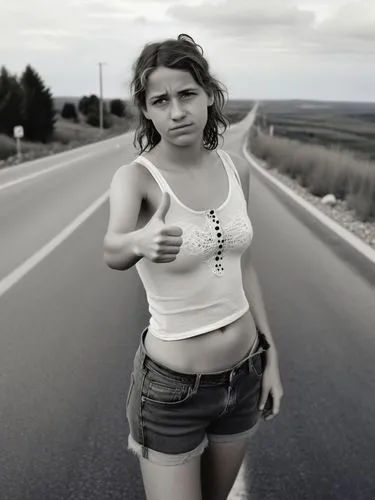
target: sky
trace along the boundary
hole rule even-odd
[[[209,64],[211,73],[223,83],[227,90],[229,99],[302,99],[375,102],[375,0],[90,0],[0,0],[0,66],[5,65],[11,72],[19,75],[27,64],[31,64],[40,74],[55,96],[80,96],[99,92],[99,62],[103,62],[103,97],[130,99],[129,85],[132,77],[132,66],[145,44],[171,38],[176,39],[179,33],[187,33],[202,47]]]

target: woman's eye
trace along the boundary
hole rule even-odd
[[[193,92],[186,92],[182,95],[183,99],[185,97],[189,97],[197,94]],[[162,99],[155,100],[153,104],[156,105],[161,103],[167,100],[166,98],[162,98]]]
[[[160,103],[161,102],[167,100],[165,99],[161,99],[154,101],[153,105],[154,104],[155,105]]]

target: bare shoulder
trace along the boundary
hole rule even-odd
[[[133,189],[138,191],[139,195],[142,193],[143,185],[143,178],[141,168],[140,170],[139,165],[134,162],[130,162],[119,167],[115,172],[112,178],[111,185],[116,184],[114,185],[123,186],[125,182],[128,186],[130,184]]]
[[[107,234],[124,233],[135,230],[141,207],[142,201],[145,195],[145,191],[144,187],[138,166],[132,162],[121,166],[115,172],[110,183],[109,198],[109,202],[110,210]]]

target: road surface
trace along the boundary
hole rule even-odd
[[[108,203],[105,196],[114,172],[136,156],[130,134],[0,173],[0,500],[145,500],[137,460],[126,450],[128,429],[124,407],[133,357],[148,316],[144,291],[134,268],[126,272],[110,270],[103,261],[102,243],[108,220]],[[254,261],[261,283],[271,326],[278,346],[285,393],[280,417],[262,425],[253,440],[230,500],[373,500],[375,496],[375,304],[374,283],[356,268],[355,262],[337,252],[340,241],[329,242],[300,214],[296,215],[290,205],[270,187],[255,171],[251,182],[254,237]],[[226,132],[224,149],[241,153],[241,145],[249,120]]]

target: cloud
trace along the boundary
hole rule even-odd
[[[126,40],[130,27],[128,23],[132,23],[136,26],[158,26],[159,30],[163,30],[163,21],[164,13],[170,4],[168,0],[136,0],[73,0],[51,0],[47,2],[43,0],[18,0],[12,4],[1,7],[0,49],[12,47],[16,50],[20,46],[30,50],[45,51],[68,49],[75,46],[82,40],[91,40],[94,48],[96,39]]]
[[[280,2],[272,2],[272,6],[258,0],[251,3],[243,0],[227,0],[219,5],[212,3],[203,3],[198,6],[176,5],[168,9],[167,14],[180,21],[191,22],[197,23],[215,31],[220,31],[221,34],[230,34],[241,32],[248,35],[255,31],[260,31],[271,27],[284,28],[288,29],[292,27],[305,27],[313,24],[315,18],[313,12],[299,9],[297,5],[286,5]]]
[[[316,25],[308,34],[310,45],[309,52],[317,55],[322,58],[351,58],[351,60],[366,59],[370,55],[375,54],[375,5],[373,0],[359,0],[349,2],[347,1],[343,2],[331,11],[330,15]]]
[[[332,17],[321,23],[319,31],[322,33],[337,37],[339,39],[352,39],[367,42],[375,41],[375,4],[374,0],[361,0],[353,2],[349,2],[339,7]]]
[[[372,54],[375,41],[375,0],[326,0],[200,0],[187,0],[183,3],[176,0],[67,0],[63,2],[55,0],[19,0],[1,7],[2,19],[2,28],[0,32],[0,48],[23,46],[40,50],[44,47],[48,50],[72,47],[81,40],[100,39],[106,38],[127,41],[128,21],[141,29],[140,36],[147,35],[147,28],[153,26],[149,36],[154,32],[166,33],[164,27],[173,28],[178,32],[197,33],[197,40],[210,40],[210,45],[231,44],[246,52],[251,51],[306,54]]]
[[[20,34],[27,37],[39,37],[58,38],[62,39],[69,38],[88,38],[84,33],[75,33],[71,31],[67,31],[62,29],[23,29],[25,30],[20,30]]]
[[[29,2],[19,1],[9,9],[2,10],[2,29],[0,33],[0,47],[13,45],[17,47],[20,45],[33,50],[60,50],[73,44],[75,40],[88,38],[103,27],[103,23],[88,19],[84,3],[78,4],[76,0],[66,0],[58,4],[54,2],[46,3],[42,0],[33,0]]]
[[[177,20],[193,27],[197,27],[214,37],[218,44],[226,43],[241,51],[247,52],[252,51],[286,53],[296,51],[296,41],[303,41],[306,37],[306,33],[311,31],[316,21],[315,14],[311,9],[301,8],[294,2],[287,0],[283,2],[254,0],[250,2],[245,0],[226,0],[218,5],[211,2],[202,4],[198,6],[176,5],[167,10],[167,14],[173,20]]]
[[[369,82],[364,92],[372,96],[375,88],[375,72],[370,64],[375,53],[375,0],[62,0],[15,0],[11,3],[0,0],[1,6],[0,52],[2,61],[13,71],[22,71],[26,63],[34,64],[56,91],[61,94],[97,90],[97,61],[106,61],[105,74],[105,91],[117,95],[123,92],[131,76],[131,66],[145,44],[167,38],[176,38],[179,33],[188,33],[201,45],[213,71],[238,96],[271,94],[300,95],[303,88],[308,95],[318,94],[317,85],[321,82],[321,95],[341,93],[356,94],[355,85],[362,80]],[[331,81],[326,93],[328,74]]]
[[[310,0],[262,0],[225,0],[219,4],[212,1],[193,6],[179,4],[171,7],[166,11],[171,20],[177,20],[193,27],[198,26],[207,33],[240,45],[240,49],[246,52],[255,51],[287,53],[337,55],[354,54],[360,57],[375,51],[375,0],[365,0],[349,1],[343,0],[333,0],[329,3]]]
[[[28,56],[45,53],[48,58],[51,52],[56,51],[59,58],[63,51],[74,56],[91,53],[91,58],[102,57],[110,57],[104,51],[103,40],[111,41],[112,45],[109,53],[113,53],[113,43],[125,42],[128,36],[136,37],[136,30],[132,29],[132,24],[137,24],[134,19],[135,15],[129,3],[116,0],[107,0],[105,5],[101,0],[65,0],[59,3],[54,0],[44,4],[44,0],[17,0],[13,5],[1,11],[0,49],[3,53],[16,52],[23,50]]]
[[[59,52],[64,50],[65,46],[61,43],[56,42],[51,40],[46,40],[42,38],[37,38],[34,40],[25,40],[22,45],[24,49],[27,49],[35,51],[48,52]]]

